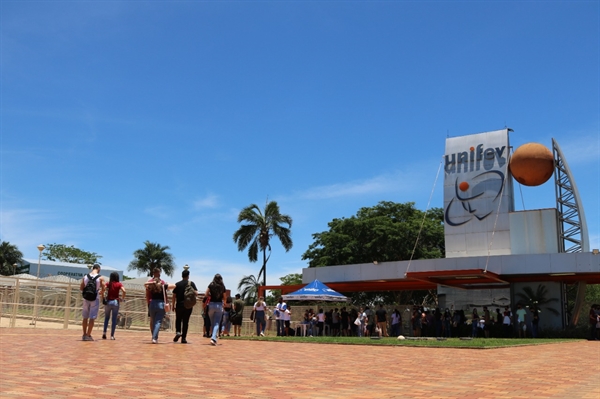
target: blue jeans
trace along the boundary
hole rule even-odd
[[[222,302],[209,302],[209,308],[208,313],[211,323],[212,335],[211,340],[217,341],[219,333],[219,329],[221,318],[222,318],[223,310]]]
[[[263,311],[257,311],[255,312],[255,316],[256,328],[257,336],[264,331],[266,325],[265,318],[265,312]]]
[[[277,329],[277,336],[283,336],[285,331],[285,327],[284,320],[280,319],[278,319],[277,321],[276,319]]]
[[[358,327],[358,337],[363,337],[365,328],[365,324],[364,320],[361,320],[361,324]]]
[[[150,303],[150,307],[149,310],[150,316],[154,322],[153,330],[152,335],[152,339],[157,340],[162,321],[164,317],[165,313],[164,306],[165,305],[163,300],[156,300],[152,299]]]
[[[444,331],[445,337],[451,337],[451,324],[450,320],[444,320]]]
[[[230,311],[223,311],[221,322],[221,333],[226,332],[228,333],[230,329]]]
[[[394,337],[398,337],[400,334],[400,323],[395,323],[397,324],[392,324],[391,329],[391,336]]]
[[[105,335],[108,327],[109,318],[113,319],[112,320],[111,329],[111,336],[114,336],[115,331],[117,323],[117,318],[119,310],[119,301],[115,299],[116,300],[109,300],[105,306],[105,310],[104,327],[103,331]]]

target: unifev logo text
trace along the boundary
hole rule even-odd
[[[503,167],[506,163],[506,159],[505,154],[506,146],[492,148],[492,147],[484,149],[483,144],[479,144],[475,147],[470,147],[469,151],[466,151],[455,153],[445,155],[445,173],[458,173],[478,171],[482,168],[485,170],[490,170],[494,168],[496,161],[499,167]]]

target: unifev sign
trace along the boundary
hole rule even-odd
[[[480,256],[490,254],[495,255],[510,254],[509,214],[514,208],[512,180],[508,174],[509,146],[508,128],[501,130],[451,138],[447,138],[444,160],[444,213],[446,257]]]

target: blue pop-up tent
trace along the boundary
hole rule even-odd
[[[318,280],[315,280],[299,290],[286,295],[282,295],[283,299],[287,301],[293,300],[306,301],[336,301],[340,302],[347,301],[348,298],[325,285]]]

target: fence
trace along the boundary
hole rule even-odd
[[[82,319],[82,298],[78,281],[67,282],[38,280],[23,278],[0,277],[0,326],[12,328],[18,327],[23,328],[61,328],[66,329],[81,325]],[[121,303],[119,312],[124,322],[122,328],[134,330],[149,330],[150,321],[143,286],[129,286],[124,282],[126,290],[126,301]],[[203,316],[198,305],[194,310],[190,319],[189,333],[202,333],[204,324]],[[245,308],[242,329],[242,334],[251,335],[255,330],[255,324],[249,320],[251,309]],[[163,326],[168,331],[174,331],[173,326],[176,318],[173,311],[167,316]],[[95,328],[100,329],[104,320],[104,305],[100,309]]]
[[[81,326],[82,316],[82,297],[79,288],[80,282],[75,280],[70,282],[50,281],[43,279],[37,280],[37,285],[35,279],[14,277],[0,277],[0,326],[12,328],[18,327],[23,328],[60,328],[67,329]],[[140,285],[128,285],[126,281],[122,282],[127,290],[125,303],[121,303],[119,312],[124,322],[122,328],[134,330],[149,330],[149,319],[144,287]],[[306,308],[330,310],[340,305],[332,305],[316,306],[312,305],[292,305],[292,326],[298,325],[304,314]],[[200,307],[196,306],[190,320],[189,333],[203,333],[204,320]],[[254,322],[250,320],[251,306],[245,306],[243,314],[242,335],[255,335],[256,329]],[[405,306],[399,306],[402,316],[401,334],[410,336],[410,314]],[[163,325],[167,331],[173,331],[175,316],[172,311]],[[100,306],[99,314],[95,326],[96,330],[102,328],[104,317],[104,307]],[[276,323],[268,321],[266,333],[272,335],[276,332]],[[389,316],[392,309],[387,309]]]

